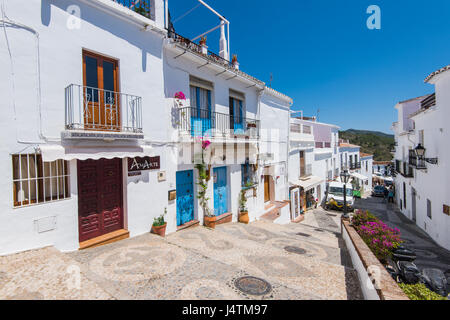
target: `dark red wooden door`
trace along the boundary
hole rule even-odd
[[[79,241],[82,242],[123,228],[122,172],[122,159],[117,159],[109,160],[103,159],[95,160],[78,161],[78,194],[79,216]]]

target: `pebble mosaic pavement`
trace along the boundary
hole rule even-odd
[[[362,299],[357,276],[351,265],[351,261],[340,236],[339,215],[333,216],[324,211],[317,209],[306,214],[305,221],[300,224],[278,225],[263,220],[247,225],[235,223],[220,225],[214,230],[203,227],[190,228],[161,238],[151,234],[147,234],[96,248],[69,253],[62,253],[52,247],[0,257],[0,299],[177,299],[181,300],[234,299],[249,299],[253,300],[272,299],[291,300]],[[246,275],[267,281],[272,289],[264,295],[251,295],[238,290],[235,285],[236,280]],[[73,288],[75,270],[80,270],[80,289]]]

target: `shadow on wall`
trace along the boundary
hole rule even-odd
[[[41,0],[41,23],[46,26],[49,26],[51,19],[51,7],[50,0]]]
[[[77,4],[80,8],[81,22],[81,31],[83,27],[83,22],[89,23],[109,32],[135,46],[141,50],[142,70],[145,73],[147,69],[147,53],[159,59],[162,59],[162,46],[163,40],[151,32],[146,32],[146,37],[142,37],[142,31],[141,27],[132,25],[91,6],[86,4],[79,3]],[[51,19],[51,5],[55,6],[65,11],[74,3],[69,0],[61,0],[56,3],[50,4],[50,0],[41,0],[41,20],[43,25],[49,26]],[[79,29],[74,29],[73,32],[79,32]],[[132,37],[133,33],[138,36]],[[151,44],[159,43],[159,45],[153,45]]]

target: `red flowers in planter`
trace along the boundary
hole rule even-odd
[[[185,94],[181,91],[175,93],[175,98],[178,99],[182,100],[186,100],[186,98]]]

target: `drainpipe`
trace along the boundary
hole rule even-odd
[[[290,136],[290,127],[291,111],[291,107],[293,104],[293,102],[290,102],[288,106],[288,115],[287,134],[287,142],[286,149],[287,147],[286,156],[287,154],[286,162],[286,166],[285,185],[286,185],[285,198],[287,201],[289,198],[289,164]]]

